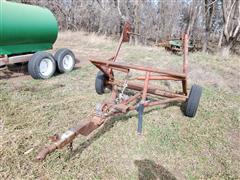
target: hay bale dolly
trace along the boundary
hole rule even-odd
[[[188,36],[185,34],[184,43],[183,73],[159,70],[161,69],[150,67],[146,67],[128,64],[117,63],[116,60],[122,44],[129,41],[131,33],[131,28],[129,23],[125,23],[118,47],[113,57],[105,61],[95,60],[90,60],[96,67],[100,69],[96,77],[95,86],[96,92],[100,95],[104,93],[104,89],[108,86],[111,90],[111,98],[103,103],[97,108],[96,112],[80,123],[67,131],[61,135],[55,135],[49,138],[53,143],[42,148],[37,155],[36,160],[44,160],[47,155],[58,149],[61,149],[67,145],[72,149],[73,140],[79,135],[88,136],[96,129],[101,127],[112,117],[121,114],[125,114],[136,109],[138,113],[138,125],[137,130],[138,134],[142,134],[142,126],[144,109],[147,107],[156,106],[165,106],[170,103],[177,102],[185,103],[185,107],[184,114],[189,117],[194,117],[196,113],[200,99],[202,90],[200,86],[193,85],[188,96],[187,86],[188,66]],[[150,84],[151,81],[160,81],[165,80],[177,81],[182,83],[182,92],[174,92],[163,90]],[[130,74],[132,70],[145,73],[145,76],[140,76],[130,80]],[[117,80],[114,75],[116,71],[121,73],[125,73],[125,78],[122,80]],[[125,95],[126,90],[131,91],[131,95]],[[143,83],[137,83],[133,81],[143,81]]]

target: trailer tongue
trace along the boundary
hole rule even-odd
[[[53,142],[53,144],[45,147],[41,150],[37,156],[37,160],[44,160],[48,154],[69,144],[71,150],[73,140],[80,134],[87,137],[92,132],[97,129],[114,116],[127,113],[134,110],[138,111],[138,126],[137,130],[138,134],[142,134],[142,127],[144,108],[152,106],[165,106],[170,103],[175,102],[179,102],[183,103],[186,102],[185,115],[191,117],[195,116],[200,99],[201,93],[201,87],[194,85],[191,90],[190,94],[188,97],[187,86],[188,64],[188,36],[185,34],[184,43],[183,73],[178,72],[164,71],[157,68],[138,66],[129,64],[117,63],[115,62],[117,58],[120,49],[123,42],[128,42],[131,32],[131,28],[129,23],[126,23],[123,30],[117,49],[113,57],[106,61],[94,60],[90,60],[100,71],[97,75],[95,84],[96,92],[99,94],[103,94],[106,87],[111,88],[111,98],[103,103],[97,108],[96,113],[89,118],[79,124],[75,127],[70,129],[60,136],[59,135],[55,135],[50,138]],[[160,81],[163,80],[179,81],[182,85],[182,92],[167,91],[150,84],[151,81]],[[145,74],[145,76],[141,76],[130,79],[130,74],[133,70]],[[118,71],[125,74],[125,78],[122,80],[115,79],[114,72]],[[128,89],[132,92],[129,94],[125,93]],[[137,83],[133,81],[143,81],[143,83]]]
[[[60,136],[59,135],[55,135],[51,137],[50,138],[53,143],[52,145],[46,146],[40,151],[36,158],[38,160],[44,160],[48,154],[56,150],[56,149],[60,149],[67,145],[68,144],[70,144],[70,147],[72,147],[71,143],[76,137],[77,136],[80,134],[84,136],[85,136],[89,135],[92,131],[96,129],[104,123],[104,119],[103,119],[96,116],[91,119],[88,120],[88,119],[82,122],[75,127],[70,129]]]

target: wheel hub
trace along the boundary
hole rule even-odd
[[[51,60],[51,59],[46,58],[44,59],[40,62],[39,70],[40,68],[40,73],[44,76],[48,76],[52,73],[53,69],[53,64]]]
[[[66,55],[63,59],[63,65],[64,69],[69,70],[73,67],[74,63],[74,60],[72,56],[70,55]]]

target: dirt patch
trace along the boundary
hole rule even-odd
[[[240,133],[239,129],[235,129],[231,130],[231,131],[227,133],[228,139],[232,147],[232,151],[235,157],[233,158],[235,158],[239,161],[237,162],[240,162]]]

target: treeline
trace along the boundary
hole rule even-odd
[[[141,43],[146,44],[150,42],[158,42],[163,39],[174,38],[179,38],[184,33],[188,33],[193,41],[194,41],[201,45],[202,51],[219,51],[225,56],[229,55],[229,53],[239,51],[240,33],[240,0],[17,0],[23,3],[35,4],[49,8],[57,17],[61,30],[68,30],[75,31],[82,30],[90,32],[94,32],[107,35],[118,35],[121,31],[124,21],[128,20],[132,24],[134,33],[141,34],[141,36],[132,38],[132,42],[136,44]]]

